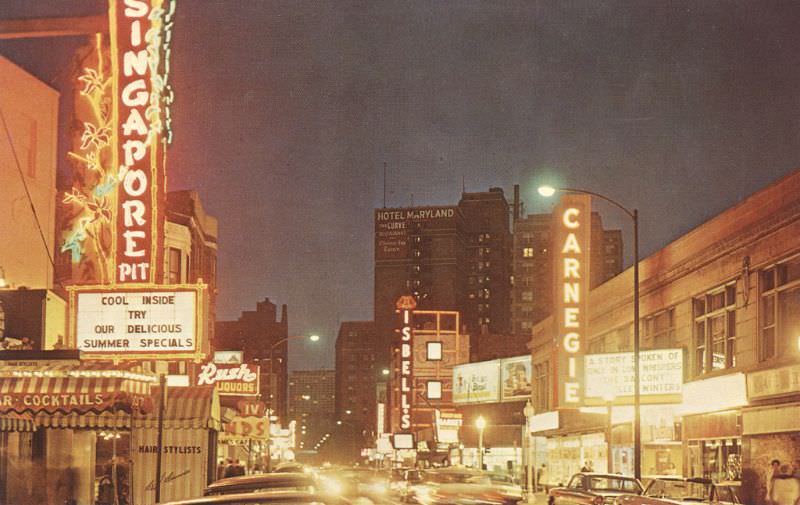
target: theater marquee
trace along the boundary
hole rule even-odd
[[[554,213],[555,247],[554,252],[555,266],[554,319],[558,345],[558,406],[564,408],[574,408],[582,405],[585,393],[584,388],[584,359],[588,318],[587,306],[590,278],[591,198],[587,195],[566,194],[562,198]]]
[[[104,289],[100,287],[69,287],[70,295],[72,342],[86,356],[94,355],[108,359],[112,354],[114,359],[136,359],[168,355],[172,359],[204,357],[207,353],[207,345],[205,341],[205,285],[193,286],[160,286],[134,287],[116,290]]]

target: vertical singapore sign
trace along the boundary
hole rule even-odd
[[[399,413],[399,428],[403,431],[411,430],[412,424],[413,380],[413,339],[412,316],[417,303],[412,296],[403,296],[397,301],[396,308],[400,315],[399,370],[399,403],[398,407]]]
[[[584,360],[588,319],[587,306],[590,278],[591,200],[588,195],[567,194],[563,196],[554,213],[554,245],[555,271],[554,318],[558,351],[558,404],[562,409],[582,406],[585,392],[584,375]]]
[[[120,283],[157,283],[161,252],[158,238],[163,234],[163,220],[160,207],[163,207],[165,178],[164,112],[162,106],[162,94],[164,90],[162,48],[165,37],[169,38],[169,32],[165,32],[165,12],[163,0],[111,0],[110,7],[114,105],[113,137],[116,148],[113,152],[113,166],[118,167],[119,189],[117,193],[115,247],[115,282]]]

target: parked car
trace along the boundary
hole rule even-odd
[[[625,495],[640,495],[643,491],[643,487],[637,479],[616,474],[586,473],[574,474],[566,487],[559,487],[551,489],[548,494],[548,505],[611,505],[618,496]]]
[[[203,495],[207,496],[238,493],[259,491],[278,490],[292,491],[315,492],[318,486],[312,475],[304,473],[268,473],[226,478],[216,481],[205,488]]]
[[[325,497],[309,492],[273,490],[273,491],[252,492],[214,495],[169,502],[163,502],[159,505],[333,505]]]
[[[667,477],[657,477],[652,480],[641,495],[624,495],[617,498],[617,505],[662,505],[693,504],[702,503],[728,505],[740,504],[738,489],[738,483],[734,482],[715,483],[709,479],[699,478],[686,478],[669,476]]]

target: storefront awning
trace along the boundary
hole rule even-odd
[[[221,431],[221,425],[219,397],[213,386],[196,386],[192,387],[180,387],[168,388],[164,416],[164,427],[170,429],[195,429],[200,428]],[[156,408],[145,417],[137,417],[133,419],[134,426],[150,428],[158,426],[158,410],[156,402]]]
[[[30,414],[19,414],[12,412],[0,415],[0,431],[13,431],[17,432],[26,431],[35,431],[36,427],[33,419]]]
[[[139,371],[132,365],[122,365],[105,362],[82,363],[78,366],[61,364],[30,369],[19,369],[15,367],[0,367],[0,416],[8,413],[31,414],[35,417],[45,414],[79,415],[84,414],[148,412],[153,406],[151,393],[158,380],[155,375]]]

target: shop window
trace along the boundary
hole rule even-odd
[[[736,366],[736,286],[734,282],[716,289],[693,299],[694,315],[694,345],[693,369],[695,376],[716,370],[732,368]]]
[[[438,361],[442,360],[442,342],[427,342],[427,361]]]
[[[428,381],[426,390],[427,392],[427,399],[432,400],[438,400],[442,398],[442,381]]]
[[[800,258],[795,258],[764,271],[760,275],[759,336],[758,351],[759,359],[763,361],[774,357],[798,352],[800,348]]]

